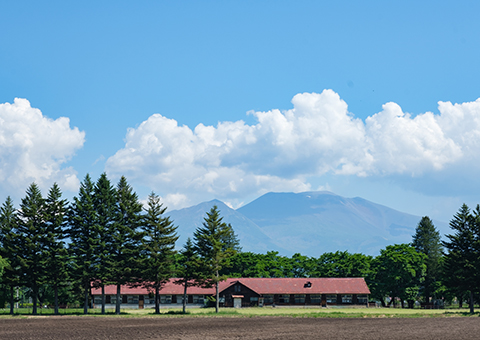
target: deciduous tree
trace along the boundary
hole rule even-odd
[[[407,244],[398,244],[388,246],[380,251],[380,255],[373,260],[374,279],[374,283],[371,288],[373,296],[382,300],[389,295],[392,300],[395,307],[395,298],[401,298],[403,308],[403,300],[409,300],[410,307],[413,307],[412,296],[412,292],[418,289],[419,284],[423,281],[424,274],[426,269],[425,262],[425,255],[417,252],[414,248]]]

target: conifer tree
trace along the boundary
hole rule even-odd
[[[109,254],[107,258],[107,276],[109,281],[115,284],[117,288],[115,313],[120,315],[120,306],[121,286],[130,283],[135,283],[139,280],[138,271],[141,247],[142,233],[136,228],[140,228],[142,205],[138,200],[138,196],[127,182],[126,178],[122,176],[117,186],[116,190],[115,221],[112,225],[109,234],[112,242],[108,244]]]
[[[187,293],[188,287],[197,286],[196,280],[200,279],[200,272],[199,272],[201,264],[200,259],[196,253],[194,247],[193,242],[189,236],[183,248],[180,252],[178,262],[177,272],[179,279],[173,282],[179,285],[183,285],[184,289],[183,300],[183,313],[186,313]]]
[[[13,201],[9,195],[0,209],[0,256],[2,256],[5,261],[4,273],[0,281],[9,288],[9,296],[10,314],[14,315],[14,288],[20,285],[21,273],[20,255],[19,254],[20,246],[19,242],[20,240],[18,233],[17,226],[18,221],[17,217],[17,213],[13,205]]]
[[[68,252],[64,243],[67,218],[67,201],[61,198],[62,194],[58,184],[54,183],[45,201],[44,219],[45,223],[44,254],[44,259],[45,277],[43,281],[52,285],[54,292],[54,313],[58,314],[59,310],[58,293],[59,287],[67,283],[67,274]]]
[[[71,276],[80,283],[84,294],[84,314],[88,314],[89,297],[91,290],[91,285],[93,280],[97,279],[98,274],[98,266],[97,249],[99,245],[99,235],[97,227],[97,214],[94,207],[94,185],[91,180],[91,177],[87,174],[80,186],[78,197],[74,197],[74,201],[69,210],[69,222],[68,235],[70,239],[69,250],[72,261]]]
[[[440,271],[440,263],[443,249],[440,238],[440,234],[429,217],[424,215],[419,223],[413,236],[413,240],[412,245],[415,249],[418,252],[426,255],[426,272],[425,279],[423,283],[423,295],[427,304],[430,302],[430,296],[437,290],[435,285],[439,279]]]
[[[231,242],[228,246],[225,240],[228,240],[232,230],[226,223],[222,222],[223,218],[221,217],[217,206],[213,206],[209,213],[207,211],[207,217],[204,218],[203,227],[199,227],[194,233],[194,249],[201,259],[202,267],[202,276],[196,280],[200,284],[207,287],[214,286],[216,291],[216,311],[218,314],[219,306],[219,282],[226,280],[226,277],[220,274],[221,269],[228,264],[229,258],[233,256],[236,251],[233,247],[236,242]]]
[[[45,242],[45,236],[46,232],[44,216],[45,208],[45,204],[41,194],[40,190],[36,184],[32,183],[27,190],[25,198],[21,199],[20,209],[18,215],[19,216],[18,231],[20,242],[20,246],[19,255],[22,257],[20,261],[24,276],[24,281],[27,287],[31,289],[33,304],[32,314],[37,314],[37,307],[39,287],[44,277],[45,270],[44,265],[44,257],[43,246]]]
[[[159,291],[174,274],[175,254],[174,248],[178,237],[176,233],[177,228],[169,218],[164,216],[166,209],[160,202],[160,197],[152,192],[148,198],[148,207],[144,216],[141,228],[143,232],[142,249],[142,264],[141,262],[143,286],[148,289],[154,290],[155,294],[155,314],[160,313],[159,304]]]
[[[110,258],[112,256],[111,249],[113,241],[113,232],[116,219],[116,192],[107,176],[104,172],[98,179],[94,189],[93,203],[97,218],[95,227],[99,237],[95,253],[97,261],[97,275],[95,284],[100,286],[101,290],[102,302],[101,313],[105,315],[105,284],[108,283],[109,274],[108,272],[112,264]]]
[[[478,269],[478,254],[475,248],[476,239],[475,222],[467,205],[463,204],[450,222],[450,226],[454,233],[446,235],[448,241],[442,242],[448,252],[445,256],[445,262],[444,267],[445,273],[444,278],[446,286],[455,292],[458,298],[461,299],[464,293],[469,292],[470,296],[469,302],[470,306],[470,312],[474,313],[473,298],[473,294],[476,290],[476,280]]]

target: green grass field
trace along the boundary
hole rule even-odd
[[[217,315],[213,308],[193,308],[187,310],[187,315],[183,315],[180,309],[161,309],[161,315],[155,315],[152,309],[146,309],[142,310],[134,309],[122,309],[120,317],[210,317],[214,316],[227,317],[251,317],[274,316],[299,317],[312,317],[316,318],[320,317],[333,318],[387,318],[391,317],[402,318],[435,317],[449,317],[480,316],[479,311],[471,315],[467,309],[440,309],[436,310],[414,309],[388,308],[310,308],[266,307],[260,308],[256,307],[236,309],[230,308],[221,308]],[[83,309],[69,309],[60,309],[60,315],[83,315]],[[38,315],[42,316],[53,315],[53,309],[38,309]],[[26,316],[31,315],[31,309],[21,309],[15,310],[16,315],[21,315]],[[88,315],[91,316],[102,316],[99,309],[90,309]],[[4,317],[8,317],[9,309],[0,309],[0,314]],[[106,316],[115,316],[114,310],[107,310]]]

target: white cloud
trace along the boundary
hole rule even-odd
[[[85,133],[80,131],[76,128],[70,128],[68,118],[63,117],[53,120],[43,116],[41,111],[31,107],[28,100],[16,98],[13,104],[8,103],[0,104],[0,186],[4,191],[12,194],[24,191],[31,182],[36,182],[42,189],[51,186],[53,182],[57,182],[63,189],[72,190],[78,189],[79,181],[74,170],[70,167],[62,169],[61,166],[73,156],[76,150],[82,147],[85,139]]]
[[[175,120],[154,114],[136,128],[128,130],[125,147],[107,160],[106,166],[109,173],[115,175],[124,175],[157,191],[178,195],[182,200],[171,200],[176,205],[188,204],[207,194],[237,204],[234,200],[271,191],[301,191],[310,190],[311,186],[306,179],[326,174],[368,176],[422,176],[430,173],[443,171],[447,167],[465,161],[466,157],[477,159],[480,152],[480,99],[475,102],[461,104],[439,103],[440,116],[429,112],[412,117],[394,103],[385,104],[382,111],[367,118],[364,122],[348,112],[347,104],[332,90],[326,90],[321,93],[298,93],[292,100],[293,108],[286,111],[248,112],[258,120],[255,125],[246,125],[243,121],[219,123],[216,127],[199,124],[193,130],[186,126],[179,126]]]

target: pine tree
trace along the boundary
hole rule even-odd
[[[19,212],[18,232],[20,240],[20,247],[19,255],[22,257],[20,262],[23,270],[25,285],[31,289],[33,304],[32,314],[37,314],[37,306],[39,286],[46,270],[43,266],[44,262],[44,257],[43,246],[45,242],[45,237],[46,231],[44,217],[45,204],[38,186],[33,182],[27,190],[26,197],[22,199]]]
[[[235,250],[227,245],[226,242],[231,235],[232,228],[222,221],[223,219],[220,215],[217,206],[213,206],[209,213],[208,211],[207,216],[204,220],[203,227],[199,227],[194,233],[194,249],[201,259],[202,267],[202,277],[196,280],[200,284],[207,287],[214,286],[216,290],[216,311],[218,314],[219,306],[219,282],[226,280],[225,276],[220,275],[221,269],[228,264],[228,259],[235,254]],[[237,242],[231,242],[232,245]]]
[[[187,238],[187,240],[183,248],[180,252],[178,262],[177,272],[179,279],[173,282],[179,285],[183,285],[184,289],[183,300],[183,313],[186,313],[187,293],[188,287],[196,286],[198,284],[196,282],[201,276],[200,272],[199,272],[201,265],[200,259],[196,253],[191,238]]]
[[[440,270],[440,263],[443,249],[440,238],[440,234],[429,217],[425,216],[420,221],[413,236],[413,240],[412,245],[415,249],[418,252],[426,255],[426,272],[425,279],[423,283],[423,294],[425,298],[427,305],[430,301],[430,297],[435,291],[438,278],[439,280]]]
[[[140,228],[142,205],[138,200],[138,196],[127,182],[125,177],[122,176],[116,188],[116,216],[115,221],[112,225],[109,233],[112,241],[108,244],[109,254],[107,260],[107,276],[110,281],[116,284],[117,288],[116,297],[116,306],[115,310],[116,314],[120,314],[120,306],[121,286],[130,283],[135,283],[139,281],[138,272],[141,246],[141,242],[143,234],[136,228]]]
[[[94,189],[93,203],[97,218],[95,228],[99,236],[98,243],[96,247],[95,255],[97,259],[97,275],[95,284],[100,286],[102,294],[102,302],[101,313],[105,315],[105,285],[108,281],[109,276],[108,272],[111,265],[111,248],[113,241],[113,232],[116,219],[116,191],[107,177],[107,176],[104,172],[98,179]]]
[[[43,281],[52,285],[54,292],[54,313],[58,314],[59,310],[58,293],[59,287],[67,283],[67,273],[68,253],[64,242],[67,219],[67,201],[61,198],[62,194],[60,189],[56,183],[54,183],[45,201],[44,219],[45,223],[44,256],[45,277]]]
[[[143,286],[148,289],[154,290],[155,294],[155,313],[160,314],[159,303],[159,291],[174,274],[175,254],[174,248],[178,237],[176,233],[177,228],[169,218],[164,216],[166,209],[160,202],[160,197],[152,192],[148,198],[148,208],[143,218],[141,229],[143,231],[142,250],[142,262],[141,262]]]
[[[13,201],[9,195],[0,209],[0,254],[4,259],[6,263],[1,281],[5,286],[9,287],[9,296],[10,314],[14,315],[14,288],[20,285],[21,281],[21,265],[20,260],[21,258],[19,252],[20,248],[18,230],[17,231],[18,225],[17,213],[13,205]]]
[[[454,233],[445,236],[450,240],[442,243],[448,252],[445,256],[444,275],[445,285],[454,292],[460,300],[465,292],[470,292],[470,297],[469,301],[470,305],[470,312],[474,313],[473,300],[473,294],[476,289],[476,279],[478,268],[478,254],[475,248],[475,222],[467,205],[464,203],[449,224]]]
[[[100,236],[97,227],[97,214],[95,210],[93,201],[94,190],[94,186],[88,173],[80,186],[78,197],[74,197],[74,201],[69,210],[69,227],[67,233],[70,239],[69,252],[72,258],[71,265],[71,275],[76,281],[80,282],[84,295],[84,314],[88,313],[88,305],[92,281],[96,280],[98,276],[98,264],[97,249],[99,245]]]

